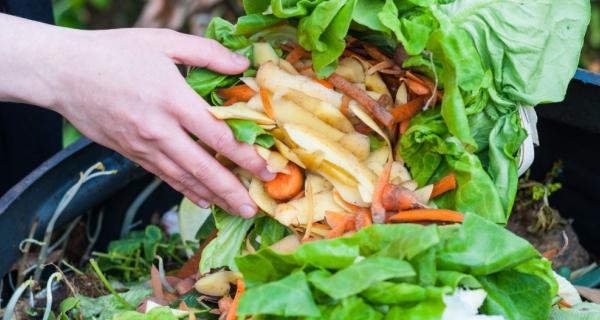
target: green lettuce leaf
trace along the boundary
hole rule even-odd
[[[375,283],[360,294],[364,299],[370,303],[378,305],[400,304],[410,302],[418,302],[426,299],[426,290],[423,286],[407,283],[397,283],[385,281]]]
[[[449,293],[451,290],[444,288],[426,288],[426,299],[415,304],[405,304],[392,307],[386,316],[385,320],[437,320],[441,319],[445,306],[443,299],[443,295]]]
[[[532,259],[539,257],[539,253],[530,243],[507,230],[474,214],[467,214],[461,229],[442,244],[438,251],[437,262],[439,269],[457,271],[473,275],[485,275],[511,268]]]
[[[327,278],[321,279],[318,281],[311,281],[312,285],[335,299],[340,299],[357,294],[374,284],[380,281],[397,278],[414,276],[415,273],[410,264],[404,261],[385,257],[368,257],[338,272]],[[355,280],[360,278],[360,282]]]
[[[203,252],[200,263],[200,272],[204,273],[208,272],[212,269],[224,267],[228,267],[233,270],[238,270],[234,260],[241,252],[241,247],[249,230],[252,226],[254,222],[254,218],[250,219],[246,219],[232,215],[217,207],[214,208],[213,214],[218,232],[217,237],[210,242],[206,247]]]
[[[296,272],[280,280],[261,285],[247,290],[240,300],[238,310],[238,314],[243,315],[257,314],[287,317],[316,317],[321,314],[315,303],[308,285],[305,273],[301,272]]]
[[[507,270],[495,274],[479,277],[478,279],[487,293],[487,297],[482,308],[486,314],[495,315],[502,315],[508,320],[526,319],[537,320],[543,320],[548,319],[552,304],[552,298],[550,286],[544,279],[533,275],[527,274],[512,270]]]
[[[250,144],[256,144],[263,147],[268,148],[272,147],[275,141],[272,135],[268,133],[261,127],[254,122],[249,120],[235,119],[229,119],[225,121],[231,129],[235,137],[238,141]]]
[[[359,297],[349,297],[342,300],[334,306],[327,306],[322,312],[322,316],[318,318],[313,318],[311,319],[334,320],[356,319],[375,320],[383,319],[383,314],[378,311],[370,305],[366,303]]]

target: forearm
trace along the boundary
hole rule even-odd
[[[4,14],[0,14],[0,63],[0,101],[6,101],[32,104],[48,108],[52,108],[56,103],[56,76],[54,72],[56,60],[61,60],[56,58],[61,54],[60,49],[65,33],[71,32],[70,30],[11,16]]]

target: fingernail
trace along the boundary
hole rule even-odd
[[[262,170],[260,174],[260,178],[264,181],[270,181],[274,179],[275,179],[276,175],[275,173],[271,172],[267,169],[266,168]]]
[[[235,63],[241,65],[246,65],[249,63],[247,58],[246,57],[232,52],[231,55],[231,60]]]
[[[239,209],[239,212],[242,217],[245,218],[250,218],[254,216],[256,212],[253,206],[247,204],[243,204]]]
[[[199,207],[206,209],[210,206],[210,203],[208,201],[204,200],[199,200],[197,204],[198,204]]]

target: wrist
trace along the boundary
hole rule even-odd
[[[61,50],[68,50],[64,45],[68,33],[78,33],[76,31],[5,15],[0,14],[0,29],[8,31],[0,33],[0,43],[4,44],[0,49],[0,72],[4,79],[0,85],[0,100],[36,105],[42,107],[53,109],[59,104],[60,92],[57,92],[57,72],[69,65],[61,65]]]

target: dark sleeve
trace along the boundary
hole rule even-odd
[[[55,153],[62,148],[62,118],[54,112],[31,106],[20,105],[0,102],[0,196],[30,172]],[[51,0],[0,0],[0,4],[5,13],[47,23],[53,23]]]

